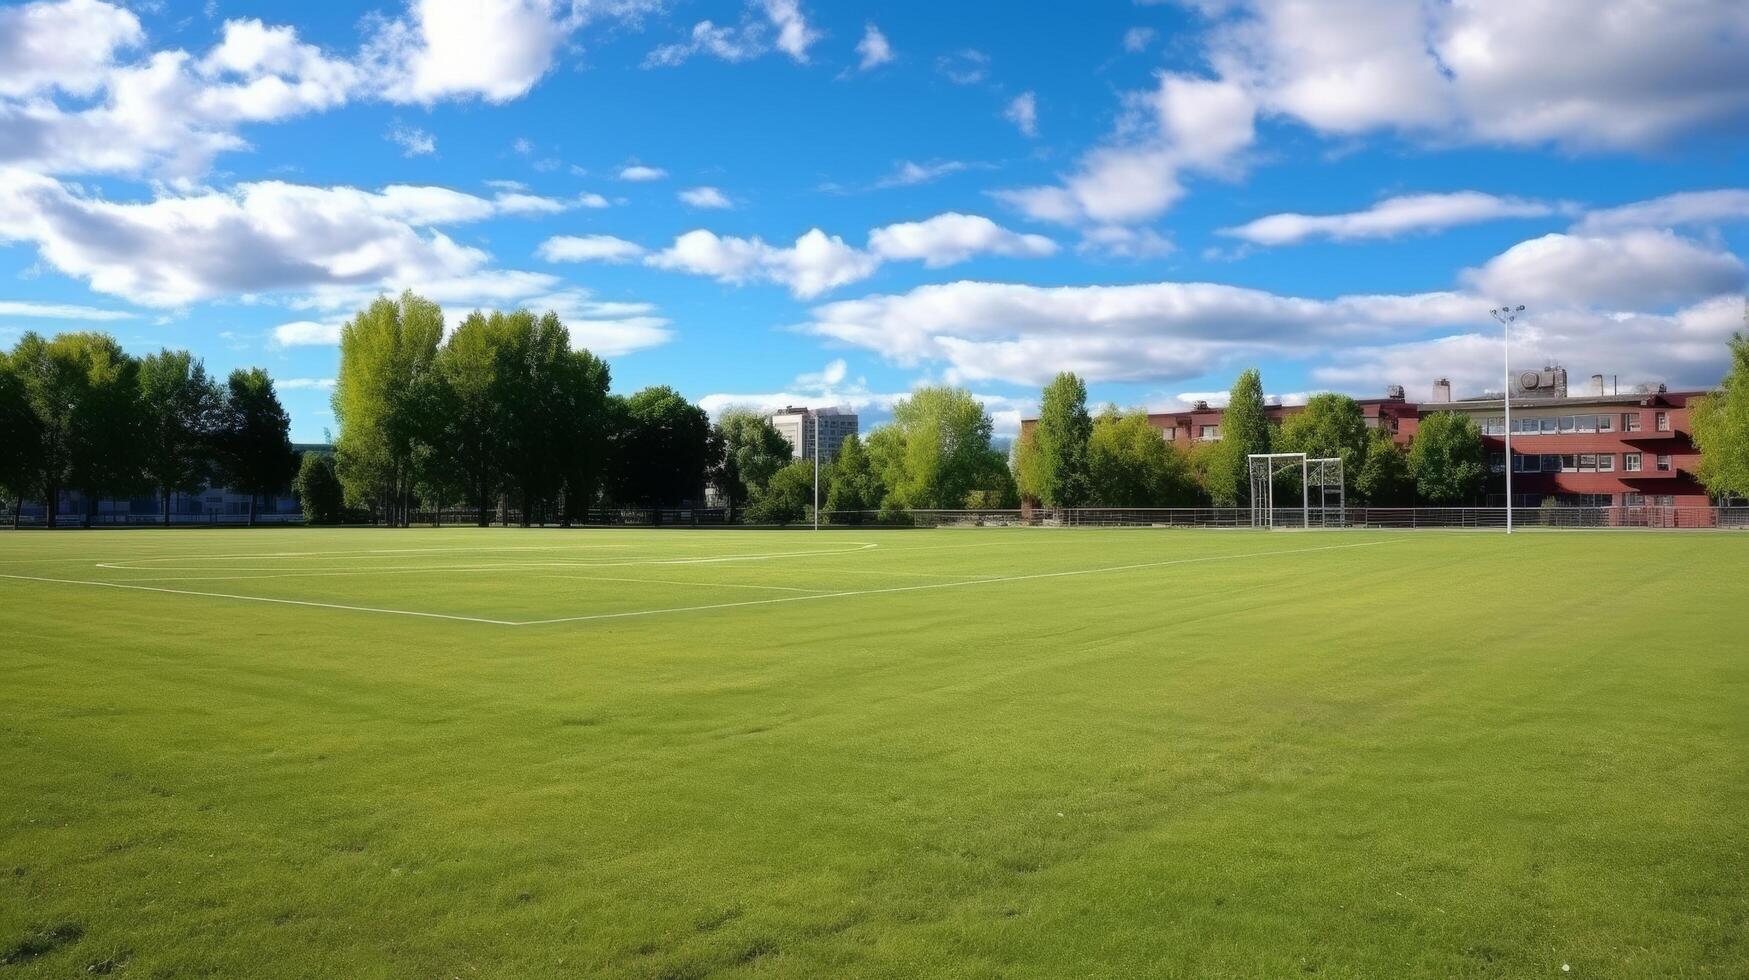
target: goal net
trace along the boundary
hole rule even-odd
[[[1343,461],[1339,458],[1313,458],[1303,453],[1249,454],[1250,512],[1252,526],[1263,528],[1301,528],[1342,526],[1345,522],[1345,495]]]

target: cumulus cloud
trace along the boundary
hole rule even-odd
[[[1268,215],[1237,227],[1224,229],[1220,233],[1265,246],[1294,244],[1318,237],[1341,241],[1375,238],[1390,238],[1409,233],[1441,230],[1456,226],[1510,218],[1539,217],[1553,214],[1556,208],[1541,202],[1471,191],[1409,195],[1388,198],[1363,211],[1318,215],[1287,213]]]
[[[697,209],[728,209],[733,207],[733,203],[719,188],[708,186],[701,186],[680,191],[677,197],[684,203]]]
[[[845,409],[865,414],[888,414],[897,402],[910,397],[911,391],[873,391],[864,378],[849,379],[847,362],[836,358],[818,372],[807,372],[796,376],[791,384],[780,391],[757,393],[711,393],[698,400],[699,406],[714,417],[730,409],[741,409],[770,413],[792,406]],[[1021,418],[1036,411],[1036,398],[974,392],[972,396],[983,405],[992,418],[994,433],[1011,437],[1019,432]],[[861,420],[865,432],[871,420],[865,418]]]
[[[1749,63],[1739,55],[1749,39],[1749,8],[1736,0],[1692,0],[1677,7],[1654,3],[1611,5],[1607,16],[1575,17],[1571,5],[1543,0],[1472,0],[1450,4],[1401,3],[1396,0],[1338,0],[1312,5],[1283,0],[1243,0],[1204,8],[1217,13],[1206,54],[1220,76],[1241,85],[1266,109],[1328,133],[1356,133],[1385,128],[1438,138],[1517,143],[1554,142],[1581,148],[1649,146],[1690,128],[1739,117],[1749,109]]]
[[[1049,256],[1057,250],[1057,244],[1044,236],[1019,234],[1005,229],[984,217],[949,212],[919,222],[899,223],[871,230],[866,249],[860,249],[815,227],[787,247],[772,245],[757,237],[723,236],[702,228],[678,236],[670,247],[646,256],[644,262],[653,267],[706,276],[731,284],[767,282],[785,285],[797,298],[813,298],[830,290],[869,278],[887,261],[917,261],[933,268],[956,264],[982,254],[1024,258]],[[632,254],[624,251],[611,257],[621,259]]]
[[[896,164],[893,172],[877,181],[874,186],[878,189],[919,185],[933,182],[949,175],[971,169],[972,165],[966,162],[957,160],[939,160],[922,163],[906,160]]]
[[[868,71],[893,61],[895,56],[888,39],[872,21],[865,25],[865,31],[855,50],[860,57],[859,70]]]
[[[873,230],[870,235],[869,250],[884,259],[922,261],[927,267],[937,268],[962,262],[981,254],[990,254],[1014,257],[1046,257],[1056,253],[1058,245],[1042,235],[1014,233],[981,216],[949,212],[918,222],[897,223]]]
[[[1138,26],[1128,29],[1123,36],[1123,47],[1126,52],[1133,53],[1139,53],[1151,45],[1157,36],[1157,32],[1154,28]]]
[[[146,202],[119,203],[92,196],[49,177],[14,169],[0,171],[0,241],[33,242],[45,262],[64,274],[85,280],[95,290],[153,306],[174,306],[227,296],[404,285],[483,274],[488,257],[484,251],[457,243],[433,226],[475,221],[499,215],[563,210],[564,202],[507,192],[490,200],[441,187],[392,185],[375,192],[346,187],[320,187],[273,181],[242,183],[227,191],[210,190],[184,195],[166,193]]]
[[[1156,90],[1131,97],[1131,109],[1114,142],[1087,152],[1060,184],[997,191],[996,196],[1034,219],[1059,223],[1128,224],[1155,218],[1182,197],[1181,175],[1187,172],[1226,173],[1255,137],[1255,107],[1243,88],[1231,83],[1163,72]]]
[[[1480,293],[1501,302],[1613,309],[1655,309],[1694,301],[1742,288],[1745,265],[1733,254],[1679,236],[1668,230],[1636,229],[1613,235],[1551,234],[1517,244],[1479,268],[1466,273],[1465,280]]]
[[[668,175],[664,169],[640,164],[630,164],[621,168],[618,175],[621,180],[631,182],[649,182],[663,179]]]
[[[133,319],[137,315],[129,312],[91,307],[83,305],[0,300],[0,316],[24,319],[40,319],[110,321]]]
[[[537,248],[537,255],[548,262],[583,262],[594,261],[614,263],[631,261],[645,256],[645,249],[638,244],[609,235],[590,235],[586,236],[560,236],[547,239]]]
[[[130,10],[95,0],[69,0],[65,2],[35,2],[0,10],[0,96],[22,96],[55,89],[75,94],[88,94],[100,88],[118,52],[139,45],[145,37],[138,19]]]

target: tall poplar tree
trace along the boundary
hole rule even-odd
[[[336,469],[351,501],[376,503],[392,526],[406,524],[415,491],[415,447],[433,423],[423,408],[444,326],[439,306],[408,291],[397,300],[379,298],[342,328],[340,369],[332,403],[341,434],[336,450]]]
[[[1032,431],[1032,474],[1038,498],[1049,507],[1073,507],[1085,504],[1092,495],[1089,471],[1089,445],[1093,424],[1087,408],[1085,383],[1073,373],[1061,372],[1043,390],[1039,417]]]

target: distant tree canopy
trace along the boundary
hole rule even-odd
[[[1696,474],[1714,497],[1728,495],[1749,498],[1749,335],[1737,334],[1730,343],[1731,368],[1717,389],[1704,396],[1692,410],[1691,423],[1695,445],[1703,452]]]
[[[713,426],[713,433],[719,447],[719,463],[712,475],[713,480],[732,508],[741,506],[765,489],[774,475],[794,460],[794,450],[765,414],[746,409],[731,408],[721,413]]]
[[[1218,449],[1210,452],[1205,475],[1206,491],[1217,506],[1243,506],[1249,503],[1249,455],[1271,452],[1272,434],[1260,374],[1256,369],[1248,369],[1239,375],[1229,392],[1229,402],[1223,414]]]
[[[342,521],[344,510],[344,496],[343,489],[336,474],[332,454],[318,452],[304,452],[294,486],[306,521],[313,524],[333,524]]]
[[[88,524],[100,500],[150,492],[159,498],[162,520],[169,521],[171,495],[196,492],[216,479],[260,495],[287,488],[293,463],[285,433],[286,417],[266,373],[258,369],[235,371],[228,387],[215,384],[199,361],[186,352],[163,350],[140,359],[127,354],[111,336],[94,332],[74,332],[48,339],[29,332],[0,361],[0,486],[15,497],[42,500],[51,523],[58,519],[61,493],[76,490],[84,497]]]
[[[1038,420],[1029,434],[1030,445],[1026,452],[1033,455],[1027,470],[1027,493],[1049,507],[1074,507],[1086,504],[1096,493],[1090,474],[1089,445],[1094,425],[1087,409],[1085,383],[1073,373],[1062,372],[1043,389]]]
[[[755,493],[745,513],[749,523],[783,525],[800,522],[808,517],[812,511],[815,486],[815,468],[812,460],[796,460],[780,469],[770,477],[766,484]],[[822,469],[820,478],[825,479],[827,473]]]
[[[1416,486],[1410,467],[1408,452],[1396,444],[1389,430],[1378,429],[1371,432],[1364,461],[1354,479],[1354,489],[1360,502],[1375,506],[1409,506],[1415,502]]]
[[[707,474],[711,467],[711,427],[707,414],[670,387],[656,385],[615,401],[616,473],[614,487],[617,501],[648,506],[669,506],[702,501]]]
[[[1454,412],[1436,412],[1422,418],[1409,454],[1410,466],[1420,498],[1427,503],[1442,505],[1471,504],[1481,494],[1487,474],[1485,453],[1479,428],[1469,416]]]
[[[830,487],[825,499],[827,511],[846,512],[877,510],[881,508],[885,495],[885,489],[860,438],[853,434],[845,438],[840,447],[831,469]]]
[[[1107,507],[1180,507],[1196,505],[1201,495],[1187,459],[1150,423],[1146,409],[1123,412],[1110,405],[1092,423],[1088,453],[1092,505]]]
[[[882,509],[955,509],[982,504],[967,501],[1001,500],[997,506],[1010,506],[1017,496],[1004,454],[991,447],[993,423],[980,402],[962,388],[944,387],[921,387],[894,405],[892,422],[873,431],[864,446],[884,493]]]
[[[1341,394],[1325,393],[1312,396],[1301,410],[1286,417],[1275,437],[1273,452],[1306,454],[1309,458],[1338,458],[1342,459],[1346,493],[1352,495],[1365,462],[1369,445],[1369,433],[1361,406],[1353,398]]]

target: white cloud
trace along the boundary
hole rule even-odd
[[[1466,281],[1481,294],[1502,303],[1617,309],[1645,309],[1692,302],[1743,287],[1745,271],[1743,263],[1734,255],[1679,236],[1667,230],[1636,229],[1613,235],[1551,234],[1517,244],[1479,268],[1466,273]]]
[[[386,138],[400,146],[404,156],[411,157],[436,154],[436,138],[422,129],[404,126],[396,124],[386,133]]]
[[[1677,193],[1613,208],[1596,210],[1586,214],[1575,230],[1585,233],[1598,233],[1638,227],[1693,225],[1715,225],[1749,220],[1749,191],[1735,188],[1706,191]]]
[[[1123,37],[1123,47],[1126,52],[1133,53],[1139,53],[1151,45],[1157,36],[1157,32],[1153,27],[1138,27],[1128,28]]]
[[[79,305],[0,300],[0,316],[27,319],[42,319],[112,321],[137,318],[134,313]]]
[[[697,404],[715,418],[731,408],[770,413],[792,406],[815,408],[838,408],[864,413],[887,414],[896,403],[912,396],[912,391],[878,392],[871,390],[864,378],[848,379],[848,366],[843,359],[834,359],[818,372],[807,372],[796,376],[792,384],[783,391],[760,393],[714,393],[703,396]],[[972,392],[973,396],[991,414],[995,434],[1010,436],[1018,433],[1022,416],[1037,411],[1036,398]],[[866,433],[870,420],[865,417],[860,423]]]
[[[855,50],[860,57],[859,70],[868,71],[893,61],[895,56],[887,38],[872,21],[865,25],[865,31]]]
[[[1038,137],[1037,99],[1035,93],[1028,91],[1017,96],[1009,103],[1004,112],[1004,117],[1016,125],[1022,134],[1028,137]]]
[[[707,230],[696,230],[679,236],[669,248],[646,259],[654,267],[710,276],[724,282],[738,284],[757,280],[785,284],[798,298],[810,298],[836,287],[869,277],[879,266],[881,260],[815,228],[799,237],[791,248],[772,247],[756,237],[748,239],[717,235]]]
[[[95,0],[69,0],[65,2],[40,2],[0,9],[0,95],[21,96],[54,89],[81,95],[99,89],[118,51],[140,45],[144,36],[136,15],[121,7]]]
[[[1555,142],[1578,147],[1644,147],[1691,128],[1735,118],[1749,111],[1749,63],[1739,55],[1749,39],[1749,7],[1737,0],[1690,0],[1678,5],[1646,2],[1609,5],[1606,15],[1575,17],[1572,5],[1554,0],[1471,0],[1446,4],[1403,3],[1398,0],[1336,0],[1313,5],[1284,0],[1247,0],[1205,7],[1218,15],[1229,8],[1239,15],[1218,18],[1206,56],[1222,77],[1240,84],[1267,110],[1294,118],[1326,133],[1358,133],[1385,127],[1438,138],[1517,143]]]
[[[296,321],[279,325],[273,328],[272,332],[274,343],[282,347],[301,346],[333,346],[339,344],[343,323],[336,321],[323,322],[309,321]]]
[[[660,46],[649,53],[644,62],[645,67],[670,67],[679,65],[695,55],[706,55],[733,63],[760,57],[775,48],[787,54],[798,63],[808,63],[808,48],[821,36],[810,28],[797,0],[749,0],[749,10],[736,25],[720,25],[710,20],[703,20],[694,25],[685,41]]]
[[[275,380],[275,386],[280,390],[331,390],[337,385],[337,378],[286,378]]]
[[[572,29],[552,0],[413,0],[405,17],[381,23],[365,54],[384,86],[383,95],[391,101],[428,104],[456,96],[477,96],[492,102],[505,102],[525,95],[551,68],[557,49]]]
[[[210,190],[184,195],[165,193],[142,203],[118,203],[91,196],[49,177],[15,170],[0,170],[0,241],[34,242],[43,260],[64,274],[86,280],[94,290],[149,305],[173,306],[226,296],[401,286],[484,274],[487,254],[456,242],[431,226],[473,221],[508,213],[549,212],[564,205],[528,195],[506,193],[490,200],[439,187],[394,185],[375,192],[346,187],[320,187],[268,181],[239,184],[225,192]]]
[[[894,224],[871,230],[867,249],[857,248],[815,227],[786,248],[767,244],[763,239],[722,236],[707,230],[695,230],[677,237],[671,247],[647,256],[644,262],[653,267],[712,277],[726,283],[770,282],[785,285],[797,298],[813,298],[830,290],[869,278],[887,261],[919,261],[932,268],[958,263],[984,253],[1024,258],[1048,256],[1057,250],[1056,244],[1044,236],[1016,234],[983,217],[948,212],[920,222]]]
[[[1230,83],[1163,73],[1156,91],[1131,97],[1132,113],[1118,128],[1123,139],[1088,152],[1060,185],[1001,190],[996,196],[1034,219],[1062,223],[1128,224],[1155,218],[1184,194],[1179,175],[1186,171],[1225,173],[1231,170],[1234,158],[1254,141],[1254,107],[1243,89]]]
[[[989,75],[991,59],[987,54],[975,49],[965,49],[938,57],[936,64],[937,71],[953,83],[961,85],[973,85],[985,81]]]
[[[800,9],[800,0],[761,0],[765,13],[777,31],[776,46],[800,64],[808,61],[807,50],[820,36],[809,27]]]
[[[871,231],[869,241],[870,251],[884,259],[922,261],[928,268],[937,268],[962,262],[980,254],[993,254],[1014,257],[1046,257],[1056,253],[1058,246],[1051,239],[1038,235],[1017,233],[1003,228],[986,217],[950,212],[937,215],[924,221],[893,224]]]
[[[1287,245],[1318,237],[1342,241],[1371,238],[1390,238],[1407,233],[1440,230],[1456,226],[1510,218],[1548,216],[1556,209],[1542,202],[1469,191],[1460,192],[1407,195],[1388,198],[1363,211],[1320,215],[1285,213],[1269,215],[1234,228],[1222,229],[1221,233],[1261,245]]]
[[[586,236],[560,236],[547,239],[537,248],[537,255],[548,262],[578,262],[595,261],[615,263],[631,261],[643,257],[645,250],[635,243],[609,235],[590,235]]]
[[[667,176],[667,172],[660,168],[639,164],[631,164],[621,168],[618,175],[621,180],[631,182],[649,182],[663,179]]]
[[[1157,258],[1171,253],[1177,249],[1172,241],[1152,229],[1120,225],[1102,225],[1088,228],[1084,231],[1077,250],[1086,253],[1096,253],[1121,258],[1136,259]]]
[[[965,162],[956,160],[941,160],[922,163],[906,160],[898,163],[892,173],[876,182],[875,187],[880,189],[905,186],[912,186],[929,183],[952,174],[970,169],[971,165]]]
[[[692,207],[702,209],[728,209],[733,207],[733,203],[719,188],[708,186],[702,186],[684,190],[678,193],[679,200]]]

